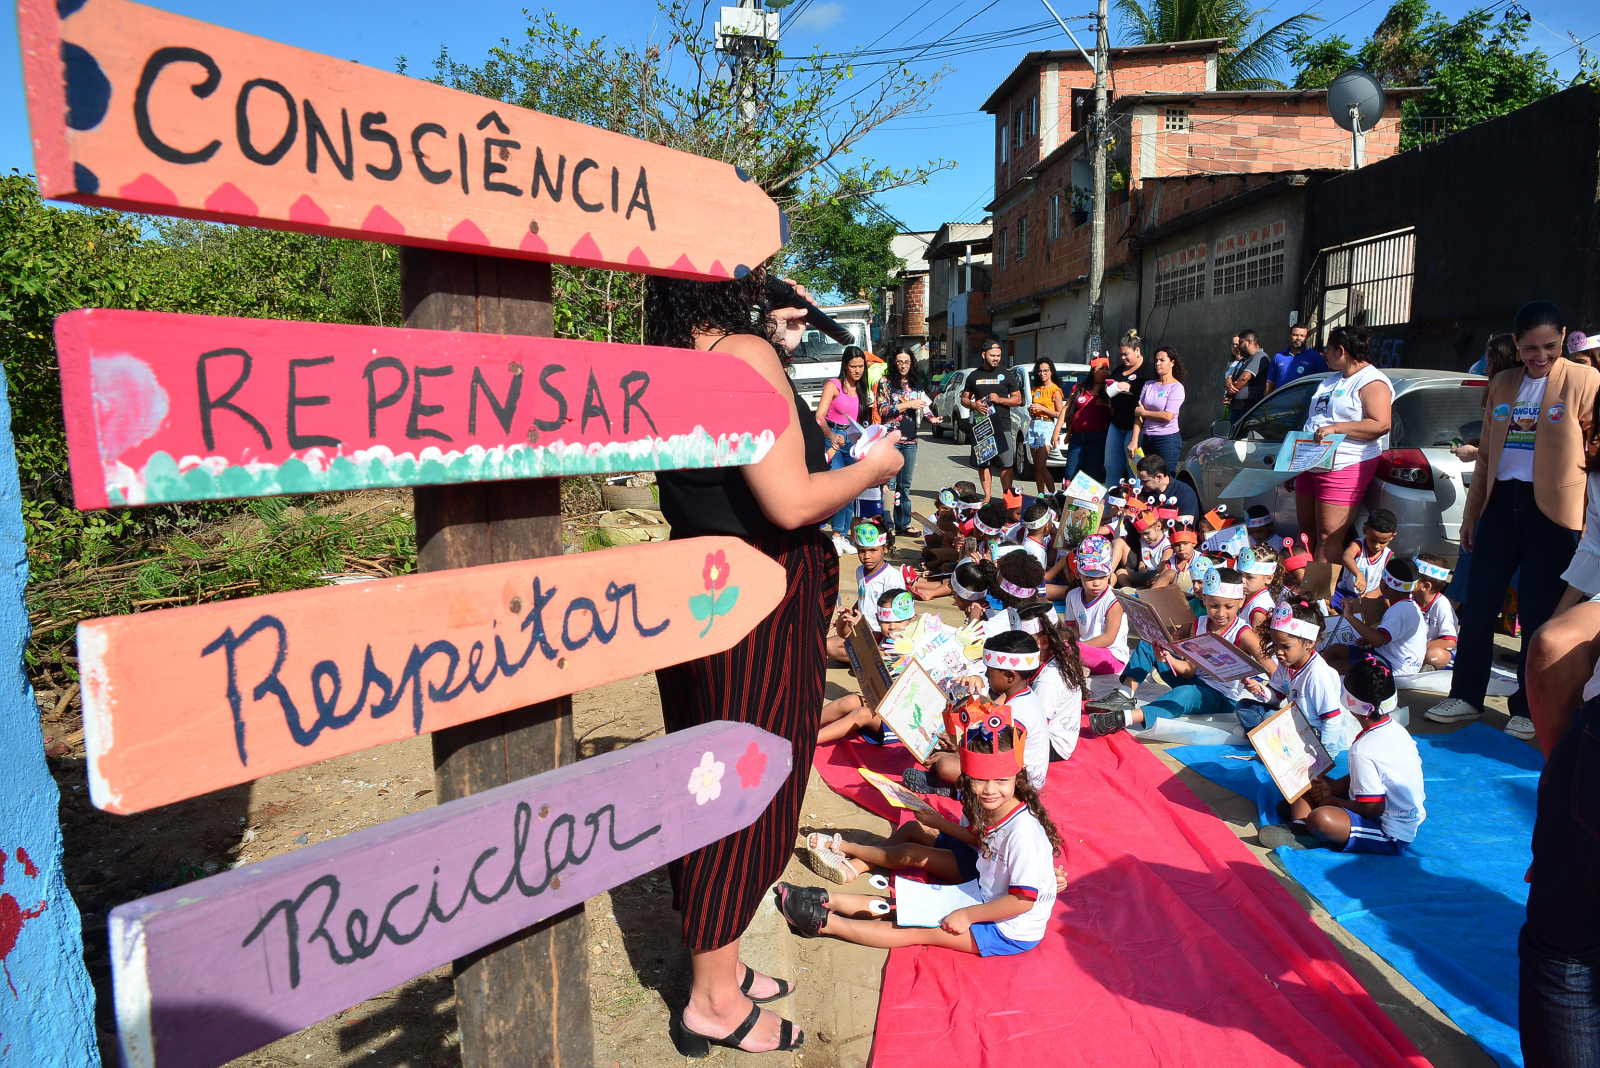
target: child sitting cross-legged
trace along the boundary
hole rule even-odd
[[[1353,601],[1346,601],[1342,617],[1361,638],[1362,646],[1330,645],[1324,650],[1329,661],[1338,670],[1359,659],[1378,658],[1396,676],[1408,676],[1420,673],[1427,652],[1426,623],[1421,610],[1413,598],[1417,585],[1417,567],[1407,558],[1391,558],[1377,587],[1387,607],[1379,624],[1375,628],[1360,618]]]
[[[985,619],[992,610],[990,591],[998,588],[998,579],[995,565],[988,559],[962,560],[950,576],[951,595],[955,608],[963,613],[968,621]]]
[[[1170,532],[1156,508],[1148,507],[1139,511],[1132,520],[1138,539],[1138,555],[1136,561],[1131,555],[1127,565],[1117,572],[1113,581],[1115,587],[1147,588],[1156,584],[1157,580],[1170,568],[1173,552]]]
[[[1340,677],[1314,647],[1322,631],[1322,616],[1313,605],[1301,602],[1277,604],[1271,616],[1269,630],[1271,651],[1278,664],[1266,685],[1255,679],[1242,680],[1255,699],[1240,701],[1236,709],[1240,725],[1247,733],[1287,703],[1296,705],[1332,757],[1347,749]]]
[[[926,871],[938,881],[953,883],[978,881],[983,903],[954,910],[936,927],[898,927],[892,919],[893,905],[883,898],[778,883],[778,907],[792,928],[803,937],[823,935],[878,949],[927,944],[987,957],[1024,953],[1042,940],[1054,901],[1067,877],[1052,859],[1063,852],[1061,840],[1027,775],[1018,765],[1015,747],[1025,745],[1003,710],[995,710],[960,741],[960,783],[964,813],[959,825],[927,813],[897,830],[884,848],[861,846],[835,839],[834,844],[864,863],[894,869],[912,867]]]
[[[1426,667],[1440,671],[1453,665],[1457,638],[1457,621],[1455,612],[1444,592],[1451,582],[1451,572],[1443,558],[1434,554],[1424,553],[1415,557],[1414,562],[1418,572],[1417,587],[1413,597],[1422,611],[1426,626],[1426,651],[1424,661]]]
[[[1271,825],[1260,830],[1259,841],[1269,848],[1292,844],[1296,834],[1307,833],[1343,852],[1399,855],[1414,841],[1425,816],[1424,776],[1416,743],[1406,728],[1389,716],[1397,704],[1394,677],[1385,664],[1374,662],[1353,663],[1344,681],[1342,700],[1363,728],[1349,748],[1349,777],[1331,781],[1319,775],[1306,796],[1280,809],[1291,820],[1287,826]]]
[[[820,715],[820,725],[816,744],[826,744],[838,741],[857,731],[861,732],[863,738],[875,744],[888,744],[899,739],[867,703],[862,694],[848,694],[824,705]],[[903,631],[915,617],[914,600],[906,590],[889,589],[880,594],[875,612],[880,628],[880,653],[889,661],[888,644]]]
[[[1100,535],[1091,535],[1076,548],[1075,560],[1080,577],[1080,586],[1069,592],[1066,599],[1067,624],[1076,631],[1076,638],[1083,661],[1093,674],[1113,674],[1121,672],[1129,660],[1128,621],[1120,603],[1116,601],[1111,585],[1114,557],[1111,543]]]

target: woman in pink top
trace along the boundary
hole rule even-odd
[[[1154,358],[1155,378],[1145,384],[1141,391],[1135,411],[1136,419],[1128,447],[1130,456],[1136,456],[1142,439],[1146,452],[1153,451],[1162,456],[1170,473],[1176,477],[1182,455],[1179,413],[1185,400],[1184,369],[1174,348],[1164,345],[1157,349]]]
[[[830,469],[839,469],[853,464],[846,432],[850,430],[852,422],[864,426],[876,421],[866,381],[866,356],[860,347],[852,345],[845,348],[842,356],[839,378],[826,381],[818,403],[819,419],[831,450]],[[828,522],[835,539],[835,547],[841,554],[855,552],[848,540],[848,533],[855,510],[855,501],[850,501]]]

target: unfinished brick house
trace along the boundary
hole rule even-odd
[[[1110,150],[1103,338],[1107,344],[1141,321],[1140,307],[1150,308],[1153,294],[1141,294],[1142,272],[1136,236],[1289,173],[1345,169],[1351,165],[1350,135],[1328,117],[1325,90],[1217,92],[1217,71],[1223,40],[1111,48]],[[995,197],[992,203],[994,258],[990,306],[996,334],[1005,339],[1010,363],[1030,362],[1036,355],[1082,363],[1088,308],[1089,210],[1094,194],[1085,128],[1093,111],[1093,70],[1078,51],[1030,52],[981,107],[996,118]],[[1163,274],[1168,284],[1184,284],[1179,268],[1205,286],[1205,260],[1262,278],[1284,279],[1286,243],[1297,245],[1304,219],[1289,219],[1294,232],[1258,227],[1187,252]],[[1366,137],[1366,163],[1389,157],[1398,150],[1401,101],[1424,90],[1388,90],[1385,116]],[[1299,255],[1291,253],[1286,274],[1294,275]]]

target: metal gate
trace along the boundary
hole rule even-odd
[[[1356,325],[1372,328],[1407,324],[1410,318],[1415,264],[1415,229],[1408,228],[1320,251],[1315,276],[1319,293],[1317,303],[1319,340],[1325,341],[1329,330],[1339,326]]]

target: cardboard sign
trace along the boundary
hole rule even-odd
[[[873,707],[920,763],[926,762],[936,746],[943,727],[943,713],[948,703],[936,682],[917,661],[912,659],[881,701]]]
[[[82,309],[58,317],[55,326],[76,505],[85,508],[382,487],[755,463],[793,418],[794,404],[739,358],[694,350],[534,337]]]
[[[474,720],[731,648],[781,601],[786,582],[782,567],[736,538],[692,539],[447,571],[86,621],[78,625],[91,798],[98,807],[118,813],[136,812],[324,759]]]
[[[999,451],[992,422],[988,415],[972,420],[971,427],[971,434],[974,450],[974,462],[981,467],[998,455]]]
[[[1312,780],[1333,767],[1335,762],[1322,744],[1318,735],[1295,704],[1290,703],[1250,731],[1247,737],[1288,802],[1296,801],[1309,789]]]
[[[1342,565],[1319,561],[1315,561],[1306,565],[1301,587],[1301,596],[1310,601],[1330,601],[1332,597],[1342,570]]]
[[[700,725],[361,830],[117,907],[109,917],[116,1006],[124,1064],[134,1068],[212,1068],[496,941],[749,825],[763,812],[792,772],[791,743],[745,723],[722,721]]]
[[[892,685],[892,680],[877,643],[877,637],[871,630],[864,619],[859,619],[846,642],[846,650],[852,670],[861,688],[862,695],[870,707],[877,708]]]
[[[18,0],[18,19],[38,181],[42,195],[86,204],[239,224],[692,278],[725,279],[762,263],[785,244],[787,224],[771,198],[734,166],[341,59],[332,58],[121,0]]]

